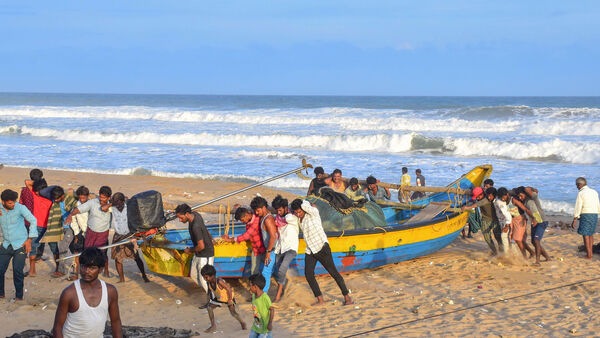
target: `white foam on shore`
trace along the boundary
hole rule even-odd
[[[510,142],[491,140],[483,138],[429,138],[415,133],[397,134],[349,135],[313,135],[299,136],[287,134],[250,135],[246,134],[215,134],[207,132],[200,133],[166,134],[149,132],[111,133],[82,130],[59,130],[47,128],[32,128],[13,125],[0,129],[0,134],[20,134],[43,138],[51,138],[62,141],[93,143],[152,144],[239,147],[263,147],[267,145],[273,147],[299,149],[305,148],[341,152],[359,152],[404,153],[414,150],[424,150],[437,151],[463,157],[486,156],[522,160],[561,162],[583,164],[593,164],[600,161],[600,148],[593,142],[588,143],[567,141],[557,138],[537,143],[525,142]],[[266,156],[297,156],[275,151],[274,153],[264,152],[257,154]],[[245,153],[241,152],[237,154],[253,157],[258,153],[251,152]]]

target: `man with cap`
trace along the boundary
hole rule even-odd
[[[376,202],[379,200],[390,200],[391,194],[388,188],[382,189],[377,185],[378,181],[374,176],[370,176],[366,178],[367,186],[365,193],[369,200]]]
[[[320,188],[327,186],[325,179],[327,176],[324,171],[323,167],[318,166],[314,170],[315,177],[311,182],[307,192],[307,196],[311,195],[316,194],[318,193]]]
[[[497,224],[497,218],[494,206],[488,198],[486,198],[487,192],[485,194],[481,187],[475,187],[473,190],[473,200],[478,201],[470,206],[463,206],[461,210],[470,210],[478,207],[481,215],[481,231],[486,242],[492,251],[492,255],[497,256],[498,250],[492,238],[494,228]]]

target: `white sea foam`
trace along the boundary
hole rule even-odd
[[[532,160],[555,161],[584,164],[592,164],[600,161],[600,147],[593,143],[571,142],[558,139],[537,143],[493,141],[481,138],[446,138],[444,146],[455,155],[464,156],[491,156],[522,160]]]
[[[251,109],[227,111],[219,110],[194,110],[179,108],[161,108],[138,106],[112,106],[104,107],[86,106],[78,107],[24,106],[8,107],[0,107],[0,117],[9,122],[26,118],[45,119],[91,120],[96,119],[129,120],[189,123],[207,123],[257,125],[284,125],[289,124],[310,126],[331,125],[339,126],[342,130],[371,131],[454,132],[469,133],[487,132],[491,130],[495,132],[509,133],[555,135],[600,135],[600,108],[532,108],[524,106],[476,107],[461,108],[457,110],[439,109],[424,113],[400,109],[372,109],[332,107],[305,109]],[[495,119],[490,118],[490,112],[494,112]]]
[[[574,211],[574,204],[562,201],[544,200],[540,199],[541,204],[543,208],[547,214],[568,215],[573,215]]]
[[[13,125],[0,129],[0,133],[16,133],[64,141],[94,143],[154,144],[234,147],[254,147],[305,148],[344,152],[362,152],[405,153],[414,150],[427,150],[438,151],[460,156],[488,156],[521,160],[552,161],[585,164],[592,164],[600,161],[600,148],[594,143],[572,142],[557,138],[537,143],[527,142],[509,142],[492,140],[481,138],[428,138],[415,133],[397,134],[347,135],[316,135],[298,136],[287,134],[252,135],[242,134],[216,134],[205,132],[201,133],[163,134],[150,132],[132,133],[107,133],[79,130],[58,130],[47,128],[32,128]],[[290,154],[263,152],[257,156],[281,156],[285,158],[299,156],[294,153]],[[246,155],[254,156],[253,152]]]

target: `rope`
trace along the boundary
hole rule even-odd
[[[352,335],[340,336],[344,338],[358,336],[385,330],[404,325],[422,321],[455,313],[470,310],[472,309],[507,301],[519,298],[527,297],[533,295],[547,292],[559,289],[595,281],[600,279],[599,277],[578,281],[563,285],[541,290],[533,291],[525,294],[513,296],[470,306],[446,312],[430,315],[424,317],[389,325],[374,329],[351,334]]]

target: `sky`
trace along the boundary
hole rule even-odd
[[[124,93],[179,94],[317,95],[446,96],[600,96],[600,1],[590,1],[246,1],[4,1],[0,0],[0,92]]]

